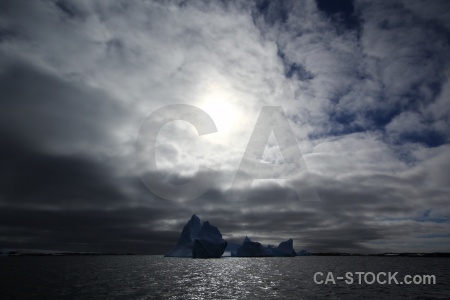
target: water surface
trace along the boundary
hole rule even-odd
[[[227,258],[204,260],[200,259],[166,258],[159,256],[92,256],[66,257],[0,257],[0,299],[325,299],[355,299],[359,298],[376,299],[450,299],[450,258],[369,257],[316,257],[272,258]],[[359,272],[399,272],[397,278],[402,279],[403,275],[430,274],[436,275],[436,285],[409,285],[353,284],[349,285],[337,279],[336,284],[318,285],[312,280],[315,272],[332,272],[337,276],[343,276],[347,272]]]

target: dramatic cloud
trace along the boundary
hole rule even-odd
[[[163,253],[174,243],[183,225],[194,213],[218,226],[227,240],[238,242],[247,234],[260,242],[273,243],[292,237],[298,250],[366,252],[403,251],[449,251],[450,193],[450,69],[447,57],[450,52],[450,4],[445,1],[305,1],[65,1],[3,1],[0,5],[0,164],[0,247]],[[255,180],[250,191],[232,183],[263,106],[282,106],[310,173],[302,173],[290,180]],[[200,136],[192,124],[178,120],[161,127],[155,144],[158,172],[143,164],[136,166],[135,147],[139,131],[147,116],[159,109],[174,104],[194,105],[206,111],[215,122],[218,132]],[[200,165],[210,168],[216,179],[208,192],[195,199],[163,199],[150,192],[141,181],[141,175],[148,174],[175,183],[189,183],[197,174]],[[261,161],[268,164],[287,165],[280,148],[289,134],[270,135]],[[255,170],[243,168],[242,174],[252,174]],[[314,201],[311,190],[317,191],[319,201]]]

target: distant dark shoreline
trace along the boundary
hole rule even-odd
[[[304,256],[338,256],[347,257],[351,256],[366,257],[450,257],[450,253],[445,252],[423,253],[392,253],[370,254],[349,253],[329,252],[321,252],[319,253],[312,253]],[[43,253],[22,253],[14,251],[3,253],[0,252],[0,256],[6,257],[39,256],[53,257],[68,256],[126,256],[137,255],[137,254],[126,252],[128,253],[104,252],[65,252]],[[233,258],[240,259],[241,257],[224,256],[221,258]]]
[[[369,254],[347,253],[311,253],[311,256],[366,256],[387,257],[450,257],[450,253],[444,252],[436,252],[432,253],[389,253],[373,254]]]
[[[50,256],[54,257],[65,256],[123,256],[136,255],[133,253],[126,253],[104,252],[66,252],[44,253],[24,253],[11,252],[7,253],[0,253],[0,258],[1,256],[6,257],[12,257],[33,256]]]

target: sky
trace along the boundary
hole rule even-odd
[[[48,249],[80,251],[114,251],[164,255],[175,243],[185,223],[194,214],[218,227],[227,242],[241,242],[246,235],[258,242],[275,244],[292,237],[296,251],[377,253],[390,252],[450,252],[450,59],[450,1],[371,1],[86,1],[10,1],[0,1],[0,248]],[[165,108],[180,104],[195,106],[211,118],[217,130],[199,135],[198,128],[175,113],[173,122],[151,123]],[[183,196],[165,197],[146,187],[146,177],[174,186],[188,185],[199,178],[208,182],[206,191],[194,197]],[[256,171],[262,166],[278,166],[290,176]],[[156,143],[147,135],[140,135],[146,125],[157,132]],[[154,150],[155,156],[141,156],[137,144]],[[254,136],[262,136],[262,148],[250,150]],[[257,164],[245,164],[249,152],[258,153]],[[285,146],[298,145],[290,158]],[[281,122],[283,130],[271,130]],[[251,180],[244,185],[242,178]]]

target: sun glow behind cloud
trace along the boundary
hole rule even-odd
[[[224,84],[216,82],[212,82],[207,85],[205,91],[202,92],[198,106],[211,116],[216,125],[218,132],[223,140],[225,135],[229,135],[234,130],[238,129],[242,117],[240,108],[235,103],[237,100],[231,89]],[[215,143],[219,141],[214,138]]]

